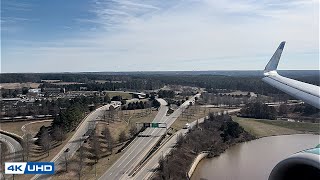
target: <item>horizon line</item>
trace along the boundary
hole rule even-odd
[[[145,70],[141,71],[72,71],[54,72],[0,72],[0,74],[49,74],[58,73],[56,74],[73,73],[75,74],[80,73],[142,73],[147,72],[145,73],[156,72],[213,72],[234,71],[251,71],[251,72],[255,71],[259,71],[263,72],[263,70],[160,70],[154,71],[150,70]],[[320,69],[297,69],[285,69],[281,70],[277,70],[280,71],[320,71]]]

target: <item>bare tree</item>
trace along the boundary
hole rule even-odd
[[[115,112],[115,110],[114,106],[110,106],[109,109],[109,123],[111,119],[114,123]]]
[[[81,145],[78,151],[78,156],[77,160],[76,169],[75,169],[77,173],[78,177],[79,180],[81,179],[81,177],[82,173],[81,173],[83,169],[84,159],[86,158],[84,150],[84,147],[82,146]]]
[[[98,137],[95,133],[93,137],[92,135],[91,141],[91,145],[90,143],[91,148],[91,152],[93,155],[93,157],[95,161],[95,176],[97,176],[96,171],[96,166],[101,156],[101,145],[99,141]]]
[[[3,169],[1,169],[0,169],[2,172],[4,171],[4,163],[6,161],[6,157],[7,155],[5,146],[0,142],[0,164],[1,168],[2,168],[3,168]]]
[[[158,161],[159,164],[158,168],[160,172],[163,172],[164,170],[165,165],[166,161],[165,159],[166,157],[165,158],[162,154],[159,159],[159,163]]]
[[[55,139],[56,140],[60,142],[62,142],[65,138],[65,134],[63,130],[60,126],[54,126],[53,131],[53,135]]]
[[[118,142],[123,142],[127,139],[125,131],[124,130],[120,132],[118,140],[120,141]]]
[[[107,111],[105,111],[107,110],[103,111],[103,121],[105,121],[106,123],[107,119]]]
[[[279,115],[283,115],[282,116],[286,117],[288,113],[288,109],[286,104],[281,104],[279,107]]]
[[[184,137],[181,133],[177,135],[177,142],[176,143],[177,147],[179,147],[183,144],[184,138]]]
[[[23,149],[22,151],[23,161],[28,161],[29,157],[30,150],[32,143],[32,135],[28,133],[24,135],[23,138],[22,145]]]
[[[100,158],[101,152],[101,146],[99,141],[98,136],[94,135],[91,139],[91,151],[94,156],[95,163],[97,163]]]
[[[132,125],[130,128],[129,132],[131,136],[132,137],[137,134],[138,130],[137,131],[136,125]]]
[[[110,131],[109,131],[108,127],[105,127],[103,131],[103,134],[105,141],[106,142],[108,151],[110,151],[112,153],[114,141],[112,136],[111,135]]]
[[[40,144],[42,148],[46,153],[47,151],[47,156],[49,156],[49,152],[51,147],[51,137],[46,127],[42,132],[40,136]]]

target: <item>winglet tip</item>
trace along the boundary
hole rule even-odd
[[[286,41],[282,41],[279,46],[279,49],[283,50],[285,45]]]

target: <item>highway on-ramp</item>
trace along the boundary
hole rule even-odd
[[[22,149],[22,147],[20,143],[18,141],[11,137],[7,135],[0,133],[0,141],[4,143],[8,147],[9,153],[7,158],[11,161],[19,161],[21,160],[21,156],[17,156],[19,155],[16,153],[21,153]]]
[[[22,160],[21,151],[22,153],[22,147],[20,143],[18,141],[11,137],[7,135],[0,133],[0,141],[4,144],[5,144],[8,150],[8,153],[6,153],[7,155],[5,157],[5,162],[11,161],[12,162],[18,162]],[[5,179],[5,177],[3,173],[1,171],[0,173],[0,179]],[[2,151],[1,153],[3,153]]]
[[[91,123],[95,124],[95,120],[100,116],[102,116],[104,111],[108,110],[110,106],[110,104],[109,104],[99,108],[92,112],[88,115],[87,116],[76,130],[76,131],[72,137],[67,143],[61,150],[50,162],[54,162],[56,170],[60,169],[59,168],[59,164],[61,164],[62,163],[65,157],[65,153],[64,155],[66,149],[69,149],[67,156],[72,157],[76,152],[78,150],[83,139],[83,136],[88,130],[91,125]],[[50,177],[43,175],[37,175],[32,178],[33,179],[50,179]]]

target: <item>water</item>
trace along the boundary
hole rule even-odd
[[[316,135],[300,134],[302,135],[287,135],[267,137],[239,144],[231,147],[218,157],[210,159],[203,159],[198,165],[191,179],[192,180],[206,179],[211,180],[267,180],[272,168],[280,161],[296,152],[306,149],[315,147],[319,142],[320,136]]]

